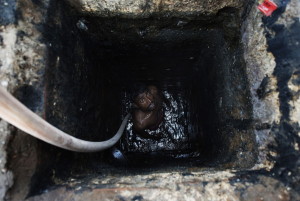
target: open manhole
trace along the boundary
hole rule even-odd
[[[186,167],[237,167],[246,169],[251,167],[256,163],[257,152],[252,124],[252,106],[240,39],[240,18],[237,10],[233,8],[223,9],[214,17],[194,19],[155,16],[143,19],[126,19],[117,17],[105,18],[90,16],[84,16],[61,1],[50,9],[44,37],[48,45],[48,65],[46,71],[45,94],[45,119],[62,130],[78,138],[91,141],[101,141],[112,137],[118,129],[123,118],[130,110],[130,90],[135,83],[153,84],[160,88],[168,102],[165,106],[164,121],[156,132],[163,133],[160,140],[144,139],[132,133],[132,122],[129,123],[123,136],[113,149],[97,153],[76,153],[63,150],[42,142],[38,143],[39,156],[36,171],[31,184],[32,193],[40,193],[51,186],[66,183],[71,178],[88,178],[106,171],[111,173],[123,170],[131,174],[140,173],[147,174],[153,171],[167,171],[171,169],[179,170]],[[117,157],[112,154],[113,150],[118,150],[122,156]]]

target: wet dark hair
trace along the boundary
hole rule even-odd
[[[147,92],[148,90],[148,85],[147,85],[144,83],[137,83],[133,84],[133,85],[130,90],[130,97],[131,101],[134,101],[136,97],[140,94],[144,92]]]

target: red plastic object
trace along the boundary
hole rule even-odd
[[[269,0],[264,0],[263,3],[259,4],[258,8],[261,12],[267,16],[270,16],[278,7],[273,1]]]

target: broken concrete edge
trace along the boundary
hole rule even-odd
[[[213,16],[217,14],[220,10],[228,8],[241,8],[248,2],[239,0],[204,2],[195,0],[189,0],[179,1],[173,0],[169,1],[163,0],[131,0],[123,1],[119,0],[115,1],[108,1],[86,0],[67,0],[69,4],[73,7],[78,11],[84,15],[88,15],[100,17],[111,17],[134,18],[147,18],[152,16],[173,17],[184,18],[202,16]]]
[[[16,41],[16,29],[14,25],[10,25],[6,26],[1,26],[0,31],[0,35],[3,42],[0,47],[0,83],[2,87],[8,88],[9,82],[14,82],[13,77],[13,69],[15,54],[14,50]],[[11,132],[8,124],[2,120],[0,122],[0,133],[1,131],[0,140],[0,170],[1,168],[0,177],[0,200],[4,199],[7,189],[11,187],[13,183],[13,177],[12,172],[8,170],[6,165],[7,161],[7,153],[6,151],[8,142],[10,138]]]
[[[298,1],[293,0],[287,5],[286,9],[286,13],[289,13],[287,14],[282,16],[278,19],[278,23],[281,24],[286,24],[287,27],[291,27],[296,22],[294,21],[298,18],[299,22],[300,20],[300,2]],[[290,120],[294,123],[300,125],[300,98],[296,95],[295,95],[296,99],[292,98],[289,102],[290,108],[291,108],[290,115]],[[300,89],[300,87],[294,83],[298,78],[299,80],[299,74],[295,73],[297,74],[293,74],[288,83],[288,87],[292,94],[295,94],[299,93]],[[299,9],[294,9],[297,8]]]
[[[264,30],[262,26],[262,14],[253,6],[249,14],[249,16],[242,27],[242,41],[244,48],[244,57],[246,64],[246,70],[248,78],[253,108],[253,120],[258,124],[268,124],[268,128],[260,130],[255,129],[256,140],[258,147],[258,160],[256,164],[252,169],[254,170],[261,169],[265,169],[270,171],[273,167],[275,162],[268,158],[269,153],[268,146],[271,144],[275,143],[275,137],[270,134],[271,127],[273,123],[279,123],[280,117],[278,94],[276,90],[277,86],[276,80],[272,74],[276,65],[274,56],[267,51],[266,40],[264,34]],[[269,92],[263,98],[259,98],[257,91],[265,77],[270,77],[269,82],[264,90]]]
[[[5,150],[6,150],[9,139],[10,131],[6,122],[0,121],[0,130],[1,134],[0,139],[0,171],[1,169],[0,176],[0,200],[3,200],[6,194],[7,189],[9,189],[13,184],[13,175],[11,171],[7,169],[6,165],[7,161],[7,154]]]
[[[263,168],[269,171],[271,176],[280,180],[287,185],[299,191],[299,151],[299,106],[299,87],[297,82],[299,57],[294,56],[298,48],[291,49],[292,45],[297,46],[295,30],[299,30],[300,4],[297,0],[286,1],[287,5],[280,8],[275,16],[271,18],[263,17],[263,22],[259,20],[260,24],[256,25],[249,25],[245,26],[250,29],[258,29],[263,37],[265,48],[258,49],[254,46],[249,45],[249,47],[254,47],[257,52],[254,51],[251,58],[247,59],[248,63],[248,74],[250,83],[254,86],[251,91],[254,103],[254,116],[260,116],[265,113],[267,116],[263,116],[270,129],[264,129],[256,131],[257,140],[260,154],[258,163],[253,169],[258,169]],[[258,90],[264,82],[265,78],[269,80],[265,88],[266,92],[265,97],[259,97]],[[261,74],[260,69],[256,69],[254,65],[250,62],[252,57],[254,58],[254,64],[262,65],[261,67],[267,69],[265,75]],[[251,39],[247,34],[243,38],[245,42],[245,51],[253,51],[246,45]],[[263,40],[254,33],[251,37],[255,40],[255,44],[260,44]],[[274,67],[269,65],[263,61],[269,58]],[[261,55],[269,55],[259,59],[261,52],[266,52]],[[274,47],[274,41],[281,41],[276,45]],[[283,40],[283,37],[287,38],[291,37],[291,39]],[[266,113],[263,111],[270,111],[271,113]]]
[[[293,200],[295,192],[276,179],[267,176],[259,175],[240,174],[228,171],[204,171],[200,172],[191,170],[187,174],[175,172],[165,173],[154,173],[150,175],[137,175],[118,177],[111,175],[105,178],[94,178],[87,184],[83,187],[80,181],[73,179],[68,186],[64,185],[49,190],[47,194],[36,195],[27,199],[28,201],[59,200],[71,201],[88,200],[137,200],[133,198],[142,198],[139,200],[229,200],[268,200],[271,196],[272,200]],[[147,186],[144,185],[147,180]]]
[[[1,12],[0,17],[1,18],[0,29],[0,85],[5,88],[14,95],[18,91],[22,93],[22,87],[29,87],[41,92],[41,97],[40,104],[35,110],[35,112],[42,116],[43,110],[43,74],[46,64],[46,45],[41,42],[41,33],[37,25],[41,24],[42,14],[43,10],[39,8],[31,2],[25,1],[13,1],[0,2],[4,9],[6,9],[14,14],[8,16]],[[15,185],[24,185],[17,189],[29,189],[30,177],[27,182],[15,183],[12,180],[20,175],[13,175],[12,171],[9,168],[10,162],[8,157],[16,156],[20,156],[21,160],[19,161],[26,161],[26,151],[29,147],[30,151],[35,148],[30,141],[35,141],[35,138],[29,137],[21,131],[15,129],[6,122],[2,120],[0,120],[0,178],[0,200],[4,200],[7,195],[8,189]],[[22,138],[18,140],[25,143],[22,145],[11,147],[11,142],[15,137]],[[19,168],[21,172],[26,170],[26,174],[31,174],[28,170],[26,164],[22,164]],[[25,14],[20,7],[26,5],[30,11]],[[30,165],[30,160],[28,160],[28,164]],[[18,12],[18,20],[16,17]],[[31,170],[34,171],[34,166]],[[29,96],[32,94],[26,94]]]

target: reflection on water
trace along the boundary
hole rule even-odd
[[[124,135],[122,139],[122,149],[126,152],[144,152],[142,153],[161,151],[181,151],[188,150],[190,147],[188,131],[187,114],[186,115],[187,108],[187,104],[186,100],[182,98],[181,94],[172,94],[166,91],[162,91],[168,102],[164,104],[164,121],[160,125],[158,129],[152,131],[147,129],[146,131],[151,135],[155,136],[159,134],[162,138],[158,140],[150,139],[145,139],[133,133],[132,128],[132,120],[130,120],[128,124]],[[124,111],[130,111],[130,101],[128,97],[124,103]]]

